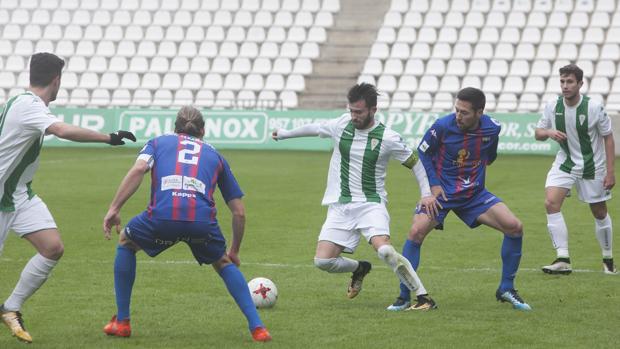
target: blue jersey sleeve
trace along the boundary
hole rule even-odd
[[[497,152],[499,140],[499,135],[501,131],[501,123],[493,118],[489,117],[488,119],[493,128],[493,134],[491,140],[491,144],[488,151],[488,155],[487,166],[494,162],[497,157]]]
[[[497,151],[499,139],[499,136],[497,135],[492,138],[492,142],[491,146],[489,150],[488,162],[487,165],[489,165],[494,162],[497,157]]]
[[[428,177],[430,186],[441,185],[440,180],[437,176],[435,167],[433,163],[433,155],[436,153],[439,146],[439,140],[443,132],[441,125],[436,121],[425,134],[417,149],[418,150],[419,158],[424,167]]]
[[[231,200],[243,197],[243,193],[226,160],[222,157],[220,157],[222,166],[222,168],[217,180],[218,186],[226,203]]]

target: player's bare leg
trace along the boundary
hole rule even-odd
[[[13,336],[20,340],[28,343],[32,343],[32,337],[25,329],[22,315],[20,310],[24,302],[38,290],[48,278],[52,270],[63,255],[64,249],[59,233],[57,229],[44,229],[23,236],[34,246],[38,253],[29,260],[22,272],[19,280],[12,293],[6,301],[0,307],[0,311],[2,319],[6,326],[10,329]]]
[[[519,295],[514,287],[514,281],[520,262],[522,251],[523,226],[521,222],[510,210],[504,203],[500,202],[490,208],[484,213],[478,217],[478,222],[494,228],[504,234],[504,238],[501,249],[502,264],[502,274],[500,284],[496,292],[496,298],[498,301],[511,303],[514,309],[527,311],[532,309]]]

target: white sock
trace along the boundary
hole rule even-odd
[[[569,258],[568,243],[568,232],[567,227],[561,212],[551,214],[547,214],[547,225],[550,236],[558,258]]]
[[[15,288],[10,296],[4,303],[4,309],[11,311],[19,311],[24,302],[41,287],[48,277],[58,261],[49,259],[37,253],[36,255],[31,258],[22,271],[20,278]]]
[[[359,267],[359,261],[344,257],[340,256],[336,258],[323,259],[314,257],[315,266],[322,270],[326,271],[330,273],[340,273],[353,272]]]
[[[386,245],[388,244],[382,246],[377,250],[379,258],[389,265],[396,274],[402,283],[406,285],[411,291],[416,291],[416,295],[427,293],[420,279],[408,260],[396,251],[392,245]],[[401,265],[405,265],[405,268],[397,268]],[[417,293],[422,289],[423,293]]]
[[[608,213],[605,218],[601,220],[595,219],[595,231],[597,239],[599,242],[602,252],[603,258],[613,258],[612,249],[612,243],[613,237],[612,226],[612,222]]]

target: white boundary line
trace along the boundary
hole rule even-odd
[[[311,264],[270,263],[256,262],[246,262],[242,260],[241,265],[265,267],[266,268],[316,268]],[[435,270],[452,271],[472,273],[501,273],[501,268],[448,268],[442,267],[424,266],[424,269],[431,270]],[[149,265],[197,265],[198,263],[194,260],[156,260],[141,260],[137,261],[138,264]],[[602,273],[602,270],[582,269],[573,269],[573,272],[582,273]],[[113,264],[113,257],[108,260],[87,260],[91,263],[102,264]],[[26,263],[28,259],[22,259],[0,258],[0,262],[21,262]],[[83,264],[84,260],[71,260],[70,258],[66,260],[64,258],[60,263],[65,264],[79,263]],[[542,272],[540,268],[520,268],[519,271],[526,272]],[[375,263],[372,268],[385,269],[389,267]]]

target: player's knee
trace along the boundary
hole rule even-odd
[[[380,247],[379,247],[377,251],[378,255],[382,260],[386,260],[393,259],[396,255],[397,253],[392,245],[387,244]]]
[[[505,233],[510,236],[515,237],[519,237],[523,235],[523,225],[521,221],[517,219],[515,219],[510,222],[507,225],[505,229]]]
[[[593,215],[595,219],[602,220],[608,215],[607,208],[606,206],[592,206],[591,204],[591,210]]]
[[[51,245],[46,247],[42,252],[41,250],[41,255],[49,259],[55,260],[59,260],[63,255],[64,253],[64,247],[63,242],[59,241]]]
[[[330,272],[334,270],[336,268],[337,262],[336,258],[319,258],[315,257],[314,260],[314,265],[318,268],[324,271]]]
[[[410,230],[408,235],[408,239],[416,243],[421,244],[422,244],[423,241],[425,237],[424,233],[419,227],[413,226]]]
[[[561,207],[560,202],[547,198],[545,200],[545,207],[548,214],[560,212]]]

